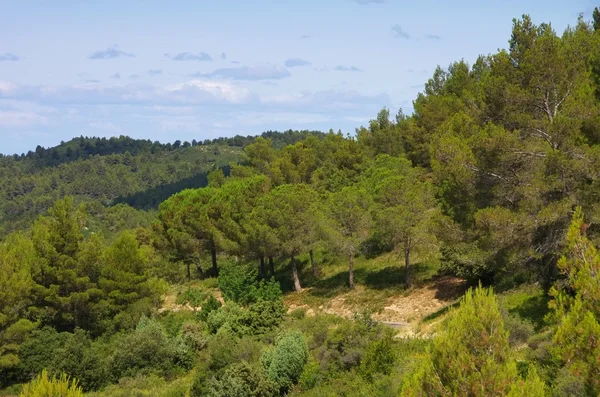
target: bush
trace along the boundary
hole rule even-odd
[[[236,303],[245,306],[261,301],[272,301],[281,300],[282,296],[282,292],[279,283],[272,279],[267,281],[262,279],[259,283],[257,276],[258,272],[255,266],[230,262],[223,265],[222,264],[218,279],[219,285],[225,299]]]
[[[208,344],[208,367],[211,371],[216,372],[230,365],[241,361],[245,361],[249,363],[254,363],[259,361],[263,345],[256,341],[248,337],[238,338],[229,332],[220,332],[211,339]]]
[[[303,371],[298,382],[302,390],[309,390],[315,387],[318,382],[320,373],[319,368],[319,364],[317,360],[311,359],[307,363],[304,367]]]
[[[257,268],[251,266],[232,262],[221,264],[218,279],[220,289],[225,299],[242,305],[251,303],[255,300],[257,279]]]
[[[266,370],[269,378],[278,384],[280,390],[284,393],[288,391],[299,379],[303,371],[304,366],[308,359],[308,349],[303,336],[299,331],[291,331],[279,338],[274,348],[268,350],[264,352],[261,358],[261,363]]]
[[[200,289],[196,288],[192,288],[190,287],[183,292],[177,296],[176,303],[181,305],[188,304],[192,307],[195,308],[202,306],[207,297],[206,293]]]
[[[48,327],[41,328],[43,329],[34,330],[22,345],[19,350],[19,359],[25,375],[30,379],[40,373],[45,369],[52,367],[54,353],[64,346],[69,336],[67,333],[59,333],[54,328]]]
[[[111,371],[114,381],[126,376],[131,376],[141,373],[145,374],[154,373],[164,376],[177,371],[177,369],[189,369],[193,363],[194,351],[180,339],[170,338],[158,321],[142,317],[135,331],[129,334],[122,336],[117,340],[116,349],[111,361]]]
[[[197,351],[202,350],[207,346],[209,338],[207,332],[206,326],[201,323],[187,323],[183,325],[181,332],[181,337],[184,343],[188,346],[192,348]]]
[[[509,342],[511,347],[515,347],[521,344],[527,343],[529,339],[533,336],[535,332],[533,323],[531,321],[525,320],[518,316],[513,314],[508,314],[503,317],[505,326],[509,333]]]
[[[108,383],[108,371],[106,354],[104,352],[106,347],[97,342],[92,342],[87,332],[77,329],[74,334],[69,334],[63,346],[54,351],[51,369],[51,373],[65,373],[76,378],[84,391],[98,390]]]
[[[206,301],[202,304],[202,307],[200,311],[197,316],[199,320],[204,321],[206,321],[209,315],[214,311],[218,309],[222,306],[220,301],[219,301],[212,295],[210,295]]]
[[[209,382],[208,395],[214,397],[228,397],[249,396],[266,397],[279,395],[279,388],[277,384],[268,378],[262,369],[254,367],[245,362],[232,364],[221,376],[213,377]]]
[[[390,374],[395,362],[396,358],[393,348],[392,335],[388,334],[381,340],[375,342],[370,345],[361,363],[360,370],[361,374],[369,381],[373,381],[373,376],[378,373],[388,375]]]
[[[50,379],[46,370],[43,370],[37,377],[28,384],[25,385],[21,394],[20,397],[54,397],[58,396],[63,397],[83,397],[83,392],[75,379],[71,380],[63,373],[59,378],[55,377]]]
[[[281,300],[275,301],[260,301],[253,304],[248,308],[243,308],[232,302],[226,306],[213,311],[209,314],[206,322],[210,331],[216,333],[223,328],[231,332],[240,336],[247,335],[257,335],[262,334],[276,327],[282,322],[285,312],[285,308]]]
[[[293,319],[299,320],[304,319],[306,316],[307,309],[304,307],[298,307],[290,312],[290,317],[295,318]]]

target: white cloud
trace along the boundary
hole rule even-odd
[[[4,111],[0,110],[0,128],[8,128],[6,127],[17,128],[30,127],[36,125],[42,125],[47,123],[47,119],[46,117],[33,112],[13,111],[15,110]]]
[[[121,127],[112,123],[113,122],[103,121],[97,121],[89,123],[89,126],[94,129],[100,130],[106,132],[112,132],[117,133],[122,131]]]

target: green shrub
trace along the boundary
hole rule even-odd
[[[210,295],[206,301],[202,304],[202,307],[200,311],[199,311],[197,315],[198,319],[202,321],[206,321],[209,315],[214,311],[218,309],[222,306],[220,301],[219,301],[212,295]]]
[[[40,373],[45,369],[52,367],[54,353],[64,346],[69,336],[67,333],[59,333],[54,328],[48,327],[32,331],[30,335],[21,346],[19,350],[19,359],[25,376],[30,379]]]
[[[192,307],[195,308],[202,306],[204,302],[207,298],[207,293],[197,288],[189,287],[183,292],[179,294],[176,299],[176,303],[181,305],[188,304]]]
[[[138,373],[155,373],[163,377],[180,369],[189,369],[193,363],[194,351],[179,338],[173,338],[169,337],[162,326],[158,321],[142,317],[135,331],[122,336],[117,339],[115,352],[110,363],[113,380],[117,380],[125,376],[132,376]]]
[[[252,366],[245,362],[241,362],[232,365],[226,369],[222,375],[212,378],[209,382],[208,391],[208,395],[212,397],[238,397],[247,396],[266,397],[279,395],[279,388],[277,384],[268,378],[262,369]]]
[[[181,337],[184,343],[192,348],[197,351],[202,350],[207,346],[209,338],[208,333],[206,326],[202,323],[187,323],[182,326]]]
[[[291,317],[297,320],[300,320],[306,317],[306,315],[307,309],[304,307],[298,307],[290,312],[290,317]]]
[[[251,305],[248,310],[248,325],[252,334],[257,335],[262,334],[280,325],[284,317],[286,310],[281,298],[274,300],[261,300]]]
[[[230,365],[241,361],[245,361],[249,363],[254,363],[259,361],[263,345],[257,341],[248,337],[239,338],[227,331],[223,331],[212,337],[208,344],[208,367],[211,371],[216,372]]]
[[[108,372],[107,359],[105,352],[106,347],[99,342],[93,342],[86,331],[77,329],[74,334],[68,334],[64,345],[54,351],[52,356],[51,373],[55,374],[60,373],[65,373],[76,378],[84,391],[98,390],[107,384],[109,380]]]
[[[284,393],[288,391],[293,385],[297,383],[303,371],[304,366],[308,359],[308,349],[303,335],[298,331],[290,331],[281,336],[274,347],[264,352],[261,358],[261,363],[266,370],[269,378],[278,384],[280,390]]]
[[[521,344],[527,343],[530,338],[534,335],[535,331],[533,323],[518,316],[513,314],[508,314],[503,317],[505,326],[509,333],[509,342],[512,348]]]
[[[241,335],[246,335],[250,333],[246,320],[247,316],[247,311],[233,302],[229,304],[211,312],[208,316],[206,321],[209,331],[214,334],[222,328],[225,327],[233,333]]]
[[[231,332],[240,336],[245,335],[257,335],[262,334],[278,326],[282,321],[285,314],[285,308],[281,300],[275,301],[260,301],[253,304],[246,308],[241,307],[232,302],[225,306],[211,312],[208,316],[206,322],[210,331],[216,333],[223,328]]]
[[[390,374],[396,360],[396,356],[392,345],[393,343],[391,334],[387,334],[383,339],[375,342],[369,346],[361,363],[360,368],[361,375],[363,375],[367,380],[372,381],[373,377],[377,373],[386,375]]]
[[[319,375],[320,373],[318,360],[310,359],[306,364],[300,377],[298,382],[302,390],[309,390],[315,387],[319,380]]]
[[[249,305],[256,302],[281,300],[282,296],[282,292],[279,284],[275,279],[258,281],[258,272],[255,266],[230,262],[221,266],[221,268],[218,279],[219,286],[225,299],[241,305]]]
[[[55,377],[49,378],[47,370],[42,370],[42,372],[33,380],[28,384],[25,385],[20,396],[21,397],[83,397],[83,392],[79,386],[76,379],[71,380],[63,373],[59,378]]]
[[[221,264],[218,279],[219,287],[225,300],[232,301],[239,304],[248,304],[254,301],[256,296],[258,270],[255,267],[239,263],[231,262]]]

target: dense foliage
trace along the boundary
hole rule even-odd
[[[353,136],[305,131],[268,132],[257,138],[234,137],[202,142],[162,144],[125,138],[77,138],[58,147],[0,159],[0,386],[15,388],[41,375],[22,391],[27,395],[37,388],[61,387],[114,395],[128,395],[120,388],[158,388],[153,395],[234,396],[320,395],[487,396],[599,395],[600,389],[599,241],[600,151],[600,10],[596,9],[591,24],[581,19],[559,36],[548,23],[537,25],[527,16],[514,20],[508,49],[478,58],[473,66],[461,61],[437,70],[414,102],[414,114],[407,116],[400,110],[393,120],[387,108]],[[461,278],[475,286],[435,324],[432,338],[394,338],[396,331],[363,313],[352,319],[323,314],[322,307],[298,307],[288,313],[285,303],[308,295],[333,298],[340,286],[350,297],[366,283],[408,295],[425,269]],[[509,306],[503,294],[520,285],[537,285],[541,293]],[[396,264],[375,275],[356,271],[357,260],[368,266],[382,256]],[[342,263],[346,270],[320,281],[326,266]],[[78,379],[74,387],[66,376]]]

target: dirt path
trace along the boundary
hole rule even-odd
[[[373,314],[372,318],[398,330],[400,336],[413,336],[419,334],[427,333],[430,327],[419,327],[420,322],[426,317],[439,311],[453,303],[464,294],[466,287],[464,280],[454,277],[444,276],[431,281],[422,286],[416,287],[406,293],[389,297],[386,301],[382,310]],[[312,308],[307,305],[300,306],[289,304],[289,312],[301,307],[307,308],[306,315],[313,315],[319,312],[331,314],[346,318],[353,318],[354,314],[360,311],[364,308],[357,304],[350,303],[356,300],[356,295],[362,293],[357,286],[357,290],[341,294],[330,300],[326,305],[322,305],[317,308]]]

